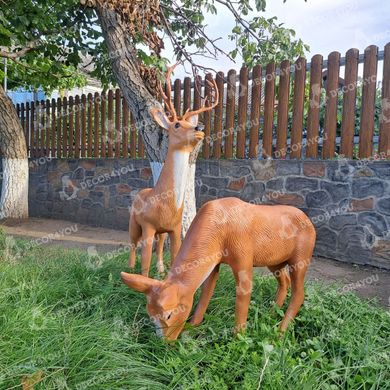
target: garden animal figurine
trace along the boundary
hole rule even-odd
[[[182,212],[189,168],[189,160],[190,154],[200,141],[204,139],[204,134],[198,126],[198,115],[203,112],[210,111],[218,105],[219,95],[215,80],[208,82],[212,92],[214,89],[214,102],[210,102],[210,105],[206,106],[207,96],[204,103],[198,110],[185,112],[183,116],[179,117],[171,100],[171,84],[170,77],[174,67],[169,68],[166,76],[167,94],[160,89],[168,111],[168,116],[159,108],[155,107],[151,108],[151,114],[157,123],[168,132],[168,150],[164,165],[155,187],[141,190],[135,198],[132,204],[129,223],[130,247],[129,268],[135,267],[137,243],[141,240],[141,259],[142,275],[148,276],[151,261],[153,241],[155,235],[159,236],[157,247],[157,265],[160,272],[164,272],[163,257],[163,247],[166,234],[169,233],[170,243],[171,264],[174,259],[181,245]]]
[[[199,211],[193,221],[165,280],[161,281],[134,274],[121,273],[123,282],[131,288],[147,295],[147,311],[158,329],[167,340],[175,340],[181,332],[191,310],[195,292],[202,284],[202,289],[198,304],[191,321],[194,326],[201,323],[217,282],[220,265],[224,263],[231,267],[236,281],[236,306],[235,311],[236,331],[245,328],[251,296],[253,267],[267,266],[276,278],[278,285],[275,301],[277,306],[281,307],[285,300],[291,280],[292,293],[289,305],[280,326],[280,331],[285,331],[290,321],[294,319],[304,301],[304,277],[312,256],[316,237],[316,232],[309,218],[300,210],[292,206],[276,205],[254,205],[232,197],[219,199],[206,203]]]

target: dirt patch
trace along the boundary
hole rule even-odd
[[[32,218],[24,221],[7,221],[1,224],[7,234],[16,237],[39,241],[44,245],[50,245],[87,250],[92,247],[100,252],[108,252],[129,245],[128,232],[104,228],[93,227],[68,221]],[[314,258],[308,272],[308,279],[317,281],[327,284],[338,283],[341,292],[353,291],[359,296],[370,299],[377,298],[382,306],[390,310],[390,271],[368,266],[355,265],[323,258]],[[260,274],[268,273],[267,269],[259,269]]]

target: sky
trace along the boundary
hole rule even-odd
[[[285,26],[296,31],[296,37],[301,39],[310,46],[310,51],[307,55],[308,61],[315,54],[321,54],[325,57],[333,51],[339,51],[343,57],[346,51],[352,47],[358,48],[361,54],[368,45],[376,44],[382,51],[386,43],[390,42],[390,0],[306,0],[287,0],[285,4],[282,0],[267,0],[266,16],[277,16],[279,22],[283,22]],[[234,20],[230,13],[221,6],[218,6],[218,15],[207,16],[206,21],[208,34],[213,37],[221,37],[220,46],[226,50],[231,50],[234,46],[234,42],[230,42],[227,38],[234,24]],[[217,71],[221,70],[226,73],[230,68],[239,69],[242,61],[231,62],[227,57],[220,56],[217,61],[206,59],[201,59],[202,64],[210,66]],[[167,48],[165,56],[174,62],[172,48]],[[175,77],[185,77],[184,69],[177,69]]]

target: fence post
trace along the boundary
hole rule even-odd
[[[246,67],[242,67],[240,71],[239,82],[239,91],[238,114],[238,118],[237,141],[237,147],[236,154],[237,158],[245,158],[246,140],[246,125],[247,119],[248,97],[248,70]]]
[[[383,72],[382,91],[381,112],[380,121],[379,147],[378,151],[382,158],[386,157],[390,157],[390,42],[385,46]]]
[[[277,141],[275,155],[277,157],[285,158],[287,150],[288,117],[289,108],[290,86],[290,61],[285,61],[281,62],[280,71],[279,92],[278,103],[277,126],[277,135],[276,133]]]
[[[272,148],[273,128],[274,116],[275,94],[275,63],[269,63],[266,67],[265,95],[264,112],[263,144],[262,156],[265,158],[272,157]]]
[[[252,71],[252,83],[251,106],[251,112],[250,119],[251,123],[250,128],[249,154],[249,158],[258,158],[259,131],[260,125],[261,101],[261,83],[262,69],[260,65],[256,65]]]
[[[337,115],[338,93],[339,78],[340,58],[340,52],[331,52],[328,58],[328,71],[327,75],[326,102],[325,115],[323,149],[323,158],[326,159],[334,158],[335,154],[335,146],[337,123]]]
[[[222,137],[223,115],[224,89],[224,72],[218,72],[216,76],[216,81],[219,94],[219,100],[218,104],[215,109],[214,118],[214,133],[216,138],[213,144],[213,157],[217,159],[221,158],[221,145]]]
[[[234,136],[235,106],[236,84],[236,71],[232,69],[233,70],[229,70],[227,78],[227,94],[226,117],[225,128],[226,132],[225,145],[225,158],[233,158],[233,142]]]
[[[353,156],[354,139],[355,127],[356,105],[357,84],[358,68],[359,53],[358,49],[350,49],[346,54],[345,79],[345,86],[343,96],[343,108],[341,130],[341,139],[340,154],[347,158],[352,158]]]

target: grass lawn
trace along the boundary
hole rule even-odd
[[[277,326],[281,314],[270,315],[277,282],[273,278],[255,276],[247,334],[234,337],[231,332],[234,322],[235,287],[229,268],[223,269],[204,323],[198,328],[188,328],[176,344],[170,345],[155,336],[155,331],[146,314],[144,295],[132,291],[120,282],[119,272],[127,269],[127,254],[120,255],[113,259],[101,259],[92,262],[84,252],[38,247],[14,257],[14,250],[0,253],[0,389],[21,388],[22,377],[41,378],[35,389],[237,389],[390,389],[390,317],[386,311],[360,299],[351,293],[340,295],[335,287],[325,287],[312,283],[307,285],[307,299],[293,327],[285,337],[278,337]]]

